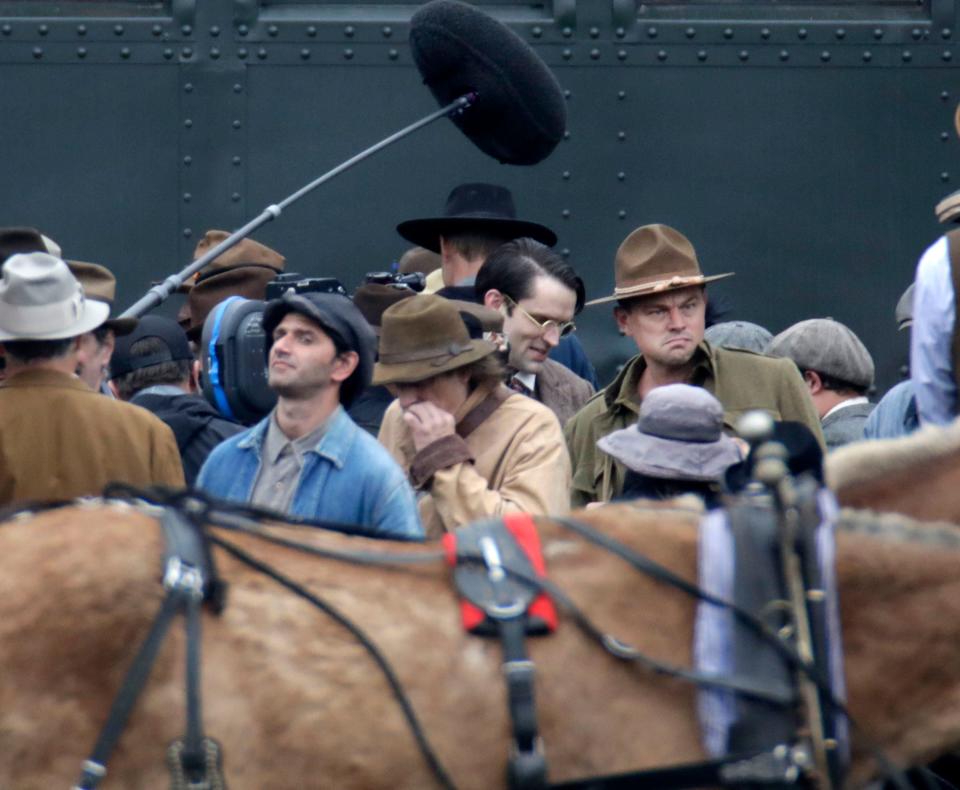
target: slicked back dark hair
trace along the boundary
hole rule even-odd
[[[503,244],[491,253],[478,272],[475,283],[476,294],[481,302],[488,290],[495,289],[518,302],[533,295],[533,281],[539,276],[552,277],[575,292],[576,296],[575,313],[579,313],[585,304],[585,288],[582,280],[568,262],[560,255],[545,245],[530,238],[521,238]]]

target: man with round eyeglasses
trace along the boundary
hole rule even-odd
[[[575,330],[574,317],[584,305],[585,293],[582,281],[570,265],[548,247],[530,238],[521,238],[502,245],[489,256],[479,271],[476,280],[476,292],[486,306],[502,313],[504,317],[503,331],[508,341],[508,386],[539,401],[555,412],[561,425],[580,409],[594,393],[594,386],[547,356],[562,338]]]

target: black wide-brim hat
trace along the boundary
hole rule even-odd
[[[439,237],[460,233],[472,233],[502,237],[506,240],[528,237],[551,247],[557,243],[557,236],[553,231],[541,224],[516,218],[516,211],[512,195],[506,187],[483,183],[461,184],[453,189],[448,197],[442,216],[408,220],[397,225],[396,230],[402,237],[411,242],[434,252],[440,253]]]

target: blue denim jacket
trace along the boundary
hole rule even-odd
[[[291,516],[367,526],[380,537],[419,540],[424,537],[413,492],[403,472],[382,445],[353,422],[341,406],[331,416],[327,430],[314,448],[308,452],[289,513]],[[219,444],[210,454],[200,470],[196,484],[198,488],[218,498],[248,503],[260,468],[262,446],[269,422],[274,417],[272,413],[251,428]]]

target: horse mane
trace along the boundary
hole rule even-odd
[[[921,521],[900,514],[890,513],[880,513],[868,510],[842,508],[836,523],[837,532],[865,535],[892,541],[960,549],[960,526],[941,521]]]
[[[826,459],[824,468],[828,486],[835,491],[851,486],[873,481],[923,463],[927,463],[960,451],[960,421],[955,421],[948,426],[927,426],[909,436],[895,439],[862,441],[846,445],[829,454]]]

